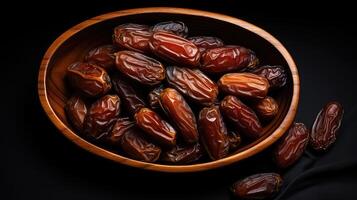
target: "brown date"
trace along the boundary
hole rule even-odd
[[[127,24],[123,24],[119,26],[118,26],[114,29],[113,42],[116,45],[121,48],[127,49],[143,53],[147,53],[150,52],[149,43],[150,38],[152,35],[152,33],[149,26],[137,24],[129,23]]]
[[[239,133],[235,131],[229,131],[228,135],[229,143],[230,143],[229,148],[231,152],[237,150],[239,146],[241,143],[241,138]]]
[[[272,66],[271,66],[268,65],[257,68],[251,72],[255,74],[264,77],[268,80],[271,87],[271,89],[275,89],[280,88],[286,85],[287,77],[287,76],[286,72],[283,67],[278,65]]]
[[[202,146],[198,143],[194,144],[189,145],[191,146],[180,147],[182,146],[176,146],[170,150],[163,153],[162,156],[162,161],[167,163],[178,164],[187,164],[192,163],[199,160],[203,155],[203,151]]]
[[[252,107],[260,118],[266,120],[270,120],[275,117],[278,113],[279,109],[278,103],[274,100],[274,98],[268,96],[266,97],[258,100],[254,103],[253,103]]]
[[[326,151],[335,141],[343,118],[344,110],[341,104],[337,102],[333,101],[326,104],[323,108],[318,114],[312,127],[310,142],[313,149],[317,151]]]
[[[199,65],[200,53],[198,47],[190,41],[186,39],[171,33],[167,32],[155,32],[152,36],[150,40],[150,47],[151,51],[159,57],[173,63],[185,66],[186,67],[193,67]]]
[[[153,89],[153,90],[149,92],[148,96],[148,100],[151,108],[155,110],[159,109],[160,107],[160,95],[163,90],[164,90],[164,86],[162,85],[161,85],[158,87]]]
[[[69,82],[77,91],[87,96],[92,97],[97,97],[105,94],[111,89],[111,85],[110,78],[106,71],[102,68],[94,64],[77,62],[78,63],[71,64],[67,69],[67,73],[66,75]]]
[[[194,36],[196,37],[191,37],[187,39],[189,40],[195,44],[198,47],[201,54],[208,49],[216,48],[218,47],[222,47],[224,44],[222,40],[216,37],[206,36]]]
[[[229,145],[230,145],[226,127],[220,112],[218,106],[213,106],[209,107],[206,107],[201,110],[199,114],[199,127],[201,139],[204,146],[209,155],[212,160],[217,160],[223,158],[227,156],[229,152]]]
[[[140,161],[149,162],[154,162],[158,160],[160,156],[161,152],[161,149],[156,145],[150,142],[146,139],[143,136],[143,134],[140,129],[133,127],[132,127],[125,131],[125,132],[121,140],[121,146],[124,151],[132,158]]]
[[[262,136],[263,133],[261,124],[257,116],[252,109],[247,106],[243,103],[237,98],[233,96],[227,96],[221,101],[220,106],[220,108],[224,116],[232,122],[233,122],[237,129],[241,130],[246,136],[252,139],[256,139]]]
[[[182,37],[186,37],[188,34],[188,28],[183,22],[179,21],[164,21],[166,22],[162,22],[158,23],[152,27],[152,31],[156,32],[159,31],[163,31],[170,32]]]
[[[281,176],[279,174],[275,173],[262,173],[260,174],[255,174],[234,183],[231,189],[234,195],[235,196],[241,199],[252,200],[262,199],[266,199],[271,197],[277,193],[280,189],[283,181]]]
[[[117,74],[113,76],[112,75],[112,80],[114,89],[121,98],[126,110],[129,112],[130,116],[132,116],[140,109],[146,106],[145,102],[138,92],[133,88],[131,84],[122,77],[121,77]]]
[[[91,138],[98,139],[102,137],[108,133],[115,122],[120,112],[120,98],[115,95],[105,95],[93,103],[90,108],[85,118],[84,123],[83,130],[84,134]]]
[[[167,122],[163,120],[160,116],[153,111],[147,108],[142,108],[135,114],[135,118],[137,126],[141,128],[145,133],[158,142],[164,145],[169,146],[174,146],[176,143],[176,132],[174,128]]]
[[[310,135],[309,131],[304,124],[300,123],[294,123],[290,128],[288,132],[281,138],[277,144],[276,148],[274,150],[274,160],[277,166],[281,168],[286,168],[292,165],[293,164],[301,157],[307,146],[309,141],[309,135]]]
[[[201,62],[200,69],[205,72],[210,73],[220,73],[238,70],[241,70],[245,68],[251,68],[256,66],[259,62],[259,61],[254,52],[246,48],[239,46],[232,47],[220,47],[209,49],[204,52],[201,57]]]
[[[193,143],[197,142],[199,138],[198,135],[196,120],[195,116],[190,107],[180,93],[174,89],[170,88],[166,88],[161,92],[160,97],[160,104],[163,109],[168,116],[176,126],[178,128],[179,132],[188,143]]]
[[[115,64],[115,56],[114,54],[117,50],[115,46],[111,45],[103,45],[98,47],[97,47],[90,50],[85,57],[85,61],[91,63],[95,64],[103,68],[108,71],[112,70],[114,68]]]
[[[220,78],[218,82],[219,89],[225,93],[232,95],[239,96],[237,97],[250,98],[261,99],[267,96],[268,91],[269,87],[269,83],[266,78],[250,73],[227,73]]]
[[[87,107],[85,103],[81,97],[77,95],[76,96],[72,96],[67,102],[65,108],[66,113],[69,120],[76,130],[82,131],[83,125],[84,119],[87,113]]]
[[[137,52],[131,51],[120,51],[116,53],[116,67],[124,74],[140,83],[147,85],[154,85],[160,83],[165,77],[165,70],[163,65],[158,61],[143,54]]]
[[[196,69],[196,70],[186,68],[176,67],[166,67],[166,78],[169,85],[173,87],[179,91],[183,94],[189,97],[195,101],[195,102],[200,103],[204,105],[209,105],[213,103],[216,99],[218,94],[218,88],[216,84],[200,71]]]
[[[115,123],[111,131],[105,137],[105,141],[109,144],[113,146],[120,146],[121,144],[121,140],[124,134],[136,124],[132,121],[128,119],[130,118],[124,117],[126,118],[118,118]]]

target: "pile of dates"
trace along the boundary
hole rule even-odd
[[[83,59],[68,66],[66,77],[68,85],[73,94],[67,102],[65,109],[68,118],[74,129],[87,139],[125,156],[144,162],[156,162],[175,165],[202,162],[221,159],[235,152],[241,147],[263,137],[263,127],[276,117],[279,111],[278,102],[272,97],[279,94],[279,89],[285,86],[287,81],[287,73],[283,67],[278,65],[259,65],[259,60],[253,51],[242,46],[225,44],[220,38],[209,36],[200,36],[188,37],[188,27],[181,21],[167,21],[151,26],[130,23],[120,25],[114,28],[112,38],[113,44],[102,45],[88,51]],[[310,132],[303,123],[294,123],[277,144],[273,155],[276,165],[280,168],[287,168],[299,159],[309,143],[318,151],[326,150],[334,141],[342,119],[343,111],[342,106],[336,102],[330,102],[319,114]],[[245,199],[261,199],[270,197],[278,191],[282,183],[282,177],[274,172],[250,176],[233,184],[232,191],[236,196]]]

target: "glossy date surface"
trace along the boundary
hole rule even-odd
[[[155,110],[159,109],[160,107],[160,95],[163,90],[164,90],[164,86],[162,85],[159,86],[155,88],[151,91],[149,92],[148,97],[148,101],[150,105],[151,108]]]
[[[91,63],[95,64],[103,68],[107,71],[109,71],[113,69],[115,64],[115,57],[114,53],[118,50],[117,49],[114,45],[101,45],[103,46],[99,46],[90,50],[85,57],[85,61]]]
[[[164,32],[155,32],[152,36],[150,40],[150,47],[151,51],[159,57],[170,62],[180,65],[184,67],[190,67],[199,66],[200,54],[198,47],[190,41],[186,39],[176,35],[172,33]]]
[[[227,94],[234,95],[240,97],[254,99],[261,99],[267,96],[268,91],[269,87],[269,83],[266,78],[251,73],[247,73],[246,72],[242,73],[228,73],[224,75],[219,79],[218,84],[220,90]]]
[[[152,28],[152,30],[153,32],[162,31],[170,32],[182,37],[186,37],[188,34],[188,28],[183,22],[179,21],[164,21],[166,22],[162,22],[155,24]]]
[[[203,155],[204,151],[202,147],[199,143],[195,143],[197,144],[192,144],[188,146],[178,146],[178,145],[168,151],[164,152],[162,155],[162,161],[166,163],[177,164],[189,164],[199,160]]]
[[[116,68],[124,74],[140,83],[147,85],[152,85],[159,84],[165,77],[165,70],[163,65],[158,61],[143,54],[137,52],[131,51],[120,51],[116,53]]]
[[[101,96],[107,93],[111,88],[111,83],[110,78],[106,71],[102,68],[96,65],[88,63],[77,62],[70,65],[67,69],[67,73],[66,75],[68,80],[72,87],[82,94],[91,97],[96,97]]]
[[[73,96],[67,101],[65,108],[66,114],[66,115],[69,119],[69,120],[76,130],[82,131],[84,120],[87,113],[87,107],[85,103],[81,97],[77,95]]]
[[[252,139],[257,139],[262,136],[263,132],[262,131],[262,126],[257,116],[253,110],[247,106],[237,98],[234,96],[227,96],[221,101],[220,105],[220,109],[225,117],[233,123],[236,127],[238,129],[248,137]]]
[[[201,54],[208,49],[210,49],[224,46],[224,44],[222,40],[216,37],[206,36],[194,36],[196,37],[191,37],[187,39],[189,40],[195,44],[198,47]]]
[[[213,103],[216,99],[218,94],[218,88],[216,84],[204,74],[199,70],[195,70],[187,68],[175,67],[166,67],[166,79],[170,86],[176,89],[196,102],[205,105],[209,105]]]
[[[124,134],[136,124],[128,118],[126,117],[123,118],[118,118],[113,126],[112,130],[106,135],[104,137],[105,141],[109,144],[113,146],[120,146],[121,142],[121,140]]]
[[[241,143],[241,138],[240,134],[236,131],[229,131],[228,134],[229,144],[230,142],[229,148],[230,152],[232,152],[238,149]]]
[[[113,39],[113,43],[121,49],[127,49],[143,53],[147,53],[150,52],[149,43],[150,38],[152,35],[152,33],[149,26],[139,24],[127,23],[116,27],[114,30]]]
[[[268,65],[257,68],[251,72],[253,73],[260,76],[265,77],[268,81],[271,87],[271,89],[275,89],[280,88],[286,85],[287,79],[287,74],[285,70],[282,66],[276,65],[272,66]]]
[[[323,108],[318,114],[312,127],[311,134],[310,143],[313,149],[317,151],[325,151],[336,141],[336,137],[340,128],[343,117],[344,110],[341,104],[337,102],[333,101],[326,104]]]
[[[275,100],[274,98],[268,96],[264,98],[256,101],[258,102],[253,103],[253,105],[252,107],[260,118],[264,120],[270,120],[274,118],[278,113],[279,109],[279,105],[278,104]]]

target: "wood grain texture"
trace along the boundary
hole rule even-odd
[[[62,134],[81,147],[95,154],[122,164],[149,170],[168,172],[188,172],[201,171],[220,167],[237,162],[258,153],[272,144],[284,134],[292,123],[295,117],[299,100],[300,86],[298,70],[293,59],[283,45],[274,37],[262,29],[242,20],[221,14],[196,10],[179,8],[156,7],[150,8],[133,9],[114,12],[98,16],[83,22],[69,29],[55,40],[44,55],[39,71],[38,82],[38,93],[43,108],[50,119]],[[69,95],[65,82],[65,71],[68,65],[83,58],[85,54],[89,49],[99,45],[111,43],[111,36],[113,28],[119,24],[131,22],[135,23],[152,24],[165,20],[180,20],[188,24],[190,36],[201,35],[208,35],[220,37],[228,44],[238,44],[253,49],[259,58],[265,62],[261,64],[278,64],[287,67],[289,74],[287,87],[281,90],[276,99],[280,107],[279,115],[264,128],[265,135],[257,141],[241,148],[228,157],[215,161],[190,165],[167,165],[147,163],[130,159],[105,149],[85,140],[75,133],[67,121],[64,112],[64,105]]]

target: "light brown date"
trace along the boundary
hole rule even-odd
[[[77,95],[76,96],[72,96],[67,102],[65,108],[66,113],[69,120],[76,130],[81,131],[83,127],[84,120],[87,113],[87,107],[85,103],[81,97]]]
[[[266,78],[250,73],[229,73],[224,75],[219,79],[218,83],[219,89],[225,93],[232,95],[238,96],[239,97],[248,98],[261,99],[267,96],[268,91],[269,87],[269,83]]]
[[[134,118],[138,127],[139,127],[153,139],[162,144],[168,146],[174,146],[176,143],[176,132],[174,128],[167,122],[163,120],[160,116],[153,111],[148,108],[142,108],[136,113]]]
[[[253,200],[260,199],[267,199],[271,197],[277,193],[280,189],[283,181],[281,176],[279,174],[275,173],[262,173],[260,174],[255,174],[234,183],[231,189],[234,195],[235,196],[241,199]]]
[[[285,69],[281,66],[277,65],[271,66],[267,65],[258,68],[252,71],[252,73],[253,73],[266,78],[268,80],[271,87],[271,89],[275,89],[280,88],[286,85],[287,79],[287,75]]]
[[[252,107],[260,118],[264,120],[270,120],[274,118],[278,113],[279,109],[278,103],[274,100],[274,98],[268,96],[266,97],[258,100],[254,103],[253,103]]]
[[[344,110],[341,104],[337,102],[333,101],[326,104],[323,108],[318,114],[312,127],[310,142],[312,148],[318,151],[325,151],[335,142],[337,134],[342,122]]]
[[[86,62],[95,64],[103,68],[107,71],[109,71],[113,69],[115,65],[115,56],[114,54],[117,50],[115,46],[111,45],[101,45],[103,46],[99,46],[90,50],[85,57],[85,60]]]
[[[123,24],[119,26],[118,26],[114,29],[113,42],[117,46],[122,49],[127,49],[143,53],[147,53],[150,52],[149,43],[150,38],[152,35],[152,33],[149,26],[137,24],[129,23],[127,24]]]
[[[188,40],[172,33],[166,32],[155,32],[152,36],[150,40],[150,47],[151,51],[159,57],[173,63],[181,65],[185,67],[193,67],[199,65],[200,53],[198,47]]]
[[[149,92],[148,96],[148,100],[151,108],[155,110],[159,109],[160,107],[160,95],[163,90],[164,90],[164,86],[162,85],[161,85],[158,87],[153,89],[153,90]]]
[[[209,105],[213,103],[216,99],[218,94],[218,89],[217,85],[199,70],[195,70],[186,68],[176,67],[166,67],[166,78],[169,85],[176,89],[196,102],[205,105]]]
[[[234,46],[230,47],[220,47],[209,49],[204,52],[201,57],[201,62],[200,69],[205,72],[210,73],[220,73],[232,71],[241,70],[245,68],[251,68],[256,66],[259,62],[259,61],[254,52],[246,48],[239,46]]]
[[[176,146],[168,151],[164,152],[162,155],[162,161],[166,163],[177,164],[187,164],[192,163],[199,160],[203,155],[203,151],[202,146],[198,143],[194,144],[192,144],[188,146]]]
[[[120,51],[116,53],[116,67],[124,74],[140,83],[147,85],[152,85],[159,84],[165,77],[165,70],[163,65],[158,61],[143,54],[137,52],[131,51]]]
[[[261,124],[257,116],[252,109],[247,106],[237,98],[233,96],[227,96],[221,101],[220,106],[220,108],[224,116],[229,120],[235,125],[237,129],[241,130],[246,136],[252,139],[257,139],[262,136],[263,133]]]
[[[90,108],[85,118],[84,123],[83,131],[85,135],[93,139],[100,139],[109,132],[111,128],[114,124],[120,112],[120,98],[115,95],[105,95],[93,103]]]
[[[111,88],[111,82],[109,76],[106,71],[102,68],[94,64],[77,62],[78,63],[71,64],[67,69],[67,73],[66,75],[68,80],[72,87],[82,94],[91,97],[96,97],[101,96],[107,93]]]
[[[206,36],[194,36],[196,37],[191,37],[187,39],[189,40],[195,44],[198,47],[201,54],[208,49],[216,48],[218,47],[222,47],[224,44],[222,40],[216,37]]]
[[[128,119],[130,118],[124,117],[126,118],[118,118],[115,123],[111,131],[104,137],[106,142],[111,145],[114,146],[120,146],[121,144],[121,140],[124,134],[136,124],[132,121]]]
[[[226,127],[220,112],[218,106],[213,106],[209,107],[206,107],[201,110],[199,114],[199,126],[200,134],[202,141],[204,147],[212,160],[217,160],[223,158],[227,156],[229,152],[229,147],[230,145]]]
[[[160,105],[171,120],[175,124],[178,129],[180,134],[181,134],[187,143],[193,143],[197,142],[199,138],[195,116],[190,107],[180,93],[174,89],[170,88],[166,88],[161,92],[160,97]]]
[[[188,28],[183,22],[179,21],[166,21],[164,22],[160,22],[153,26],[152,30],[153,32],[162,31],[170,32],[182,37],[186,37],[188,33]]]
[[[276,148],[274,150],[274,160],[277,166],[281,168],[286,168],[292,165],[293,164],[301,157],[307,146],[309,141],[309,135],[310,135],[309,131],[304,124],[300,123],[293,123],[288,132],[281,138],[277,144]]]

